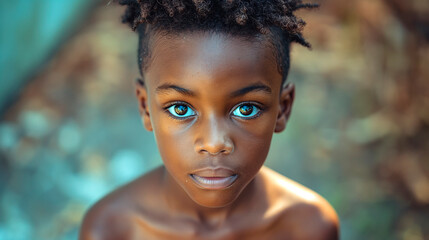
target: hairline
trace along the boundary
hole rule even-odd
[[[287,79],[290,63],[290,41],[286,41],[281,35],[277,28],[272,28],[266,33],[262,33],[255,31],[240,32],[221,29],[202,29],[194,28],[174,30],[169,29],[153,28],[150,25],[146,24],[142,33],[142,29],[138,29],[139,40],[138,59],[138,65],[141,76],[143,77],[145,72],[153,59],[152,53],[151,51],[154,47],[156,40],[162,37],[178,37],[187,34],[218,34],[227,37],[234,38],[253,43],[254,42],[259,42],[268,46],[271,51],[272,60],[277,66],[277,70],[282,76],[282,85],[284,85]],[[280,47],[287,47],[287,52],[283,53],[287,55],[283,59]],[[147,51],[147,53],[144,60],[142,55],[143,51]],[[143,44],[146,44],[147,49],[142,50]],[[143,33],[145,37],[142,37]]]

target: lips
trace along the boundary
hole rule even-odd
[[[196,171],[190,175],[191,179],[201,188],[205,189],[214,190],[223,189],[228,187],[234,183],[238,176],[232,170],[224,168],[207,168],[200,170]]]

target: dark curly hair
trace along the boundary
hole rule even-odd
[[[299,0],[120,0],[119,4],[127,6],[123,19],[123,23],[128,23],[134,31],[137,30],[139,37],[138,61],[141,75],[147,66],[147,61],[150,56],[149,47],[149,40],[152,33],[161,31],[168,33],[180,33],[188,31],[195,31],[218,32],[240,37],[253,38],[260,35],[268,36],[278,63],[278,68],[283,77],[283,83],[287,76],[290,64],[289,55],[291,42],[296,42],[307,47],[311,45],[303,38],[302,32],[305,22],[293,14],[296,10],[304,8],[316,8],[318,4],[306,4]]]

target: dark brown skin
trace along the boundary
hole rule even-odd
[[[217,33],[184,33],[177,35],[157,35],[151,45],[152,55],[150,64],[144,73],[145,86],[137,84],[136,88],[143,124],[147,130],[153,131],[164,165],[108,195],[93,206],[85,216],[80,235],[80,240],[113,239],[287,239],[293,240],[310,239],[338,240],[338,217],[327,201],[312,191],[263,166],[268,153],[273,132],[283,131],[289,118],[294,97],[294,87],[291,83],[283,87],[272,50],[265,39],[250,41]],[[204,186],[195,181],[195,175],[212,179],[231,179],[227,185],[211,187]]]

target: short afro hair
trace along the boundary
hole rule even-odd
[[[120,0],[119,4],[127,6],[122,22],[129,24],[133,30],[139,33],[139,45],[138,56],[139,70],[142,75],[147,66],[147,61],[150,56],[149,47],[149,39],[152,32],[179,33],[190,31],[218,32],[236,36],[251,38],[261,35],[267,35],[271,41],[277,61],[279,71],[282,75],[284,83],[287,76],[290,64],[289,56],[291,42],[296,42],[310,49],[310,44],[302,37],[302,32],[305,22],[293,14],[296,10],[304,8],[316,8],[319,4],[306,4],[299,0]]]

